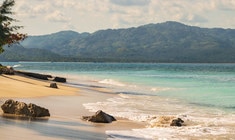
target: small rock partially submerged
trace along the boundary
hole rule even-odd
[[[181,127],[184,122],[181,118],[176,118],[178,119],[173,119],[170,125],[171,126],[176,126]]]
[[[181,126],[185,126],[185,124],[183,124],[184,122],[181,118],[177,118],[173,116],[160,116],[158,117],[153,117],[150,122],[150,126],[151,128],[158,127],[164,127],[175,126],[179,127]]]
[[[11,99],[7,100],[6,100],[4,104],[1,107],[4,113],[10,114],[19,115],[30,117],[43,117],[50,116],[49,110],[45,108],[41,107],[31,103],[27,105],[26,103],[22,102],[15,101]]]
[[[106,113],[101,110],[98,111],[94,114],[96,115],[90,116],[83,116],[83,119],[89,121],[99,123],[111,123],[112,121],[116,121],[116,119],[112,116]]]

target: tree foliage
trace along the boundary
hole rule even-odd
[[[26,38],[26,34],[19,33],[16,31],[23,27],[21,26],[14,26],[13,27],[12,22],[17,22],[17,20],[10,17],[9,16],[9,15],[13,15],[12,8],[15,4],[15,1],[13,0],[4,0],[4,1],[0,7],[0,53],[2,53],[4,51],[3,46],[8,44],[9,47],[12,44],[17,43],[22,40]]]

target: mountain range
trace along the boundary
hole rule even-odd
[[[231,63],[235,62],[235,29],[211,28],[204,28],[193,26],[189,26],[178,22],[168,21],[167,22],[154,24],[149,24],[141,26],[124,29],[114,29],[100,30],[93,33],[80,33],[72,31],[63,31],[47,35],[35,36],[30,36],[22,42],[9,48],[5,48],[5,52],[0,55],[0,61],[80,61],[103,62],[145,62],[178,63]]]

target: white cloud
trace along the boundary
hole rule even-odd
[[[195,25],[199,25],[203,26],[209,23],[211,17],[207,15],[209,12],[214,13],[215,9],[215,4],[213,0],[195,0],[189,1],[185,0],[169,1],[171,0],[159,1],[154,1],[152,0],[152,1],[149,7],[149,12],[147,16],[149,16],[149,18],[154,17],[155,21],[151,20],[154,22],[161,22],[170,20],[182,22],[186,24]]]
[[[18,16],[23,17],[28,17],[33,18],[31,17],[36,17],[47,14],[48,13],[51,11],[53,6],[49,3],[46,1],[38,1],[36,0],[36,1],[32,3],[25,0],[20,0],[16,2],[16,4],[14,8]]]
[[[230,10],[234,11],[235,9],[235,0],[217,0],[216,5],[219,9],[224,10]]]
[[[70,8],[76,6],[77,0],[55,0],[57,1],[53,1],[53,4],[59,7],[66,8]]]
[[[110,0],[111,3],[123,6],[139,6],[148,5],[149,4],[151,0]]]
[[[77,30],[77,28],[73,25],[70,23],[68,23],[63,26],[63,30]]]
[[[195,14],[186,14],[180,17],[179,18],[180,21],[188,23],[192,23],[197,24],[207,22],[209,21],[202,16]]]
[[[182,22],[191,25],[196,25],[204,27],[224,27],[235,28],[234,22],[235,4],[235,0],[29,0],[17,0],[14,9],[17,14],[15,19],[19,19],[26,28],[30,26],[29,32],[32,32],[33,27],[39,28],[43,25],[47,25],[51,30],[74,29],[80,32],[93,32],[100,29],[115,28],[126,28],[151,23],[157,23],[172,20]],[[50,31],[44,27],[41,29],[45,28],[45,32]]]
[[[71,20],[65,16],[62,12],[58,11],[54,11],[54,12],[46,16],[46,18],[48,21],[55,22],[68,22]]]

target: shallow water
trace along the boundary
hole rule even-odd
[[[94,112],[101,109],[113,115],[136,121],[141,121],[147,123],[146,128],[140,129],[135,129],[131,131],[115,131],[109,130],[105,133],[112,139],[199,139],[214,139],[231,139],[235,137],[234,127],[235,129],[235,87],[233,86],[235,82],[235,64],[153,64],[131,63],[8,63],[17,69],[44,73],[68,77],[68,82],[74,86],[81,87],[93,87],[100,88],[101,93],[112,93],[113,96],[98,102],[91,102],[83,103],[84,107],[89,110]],[[174,127],[169,127],[169,123],[164,123],[159,120],[164,117],[179,117],[184,120],[186,126],[178,128]]]

